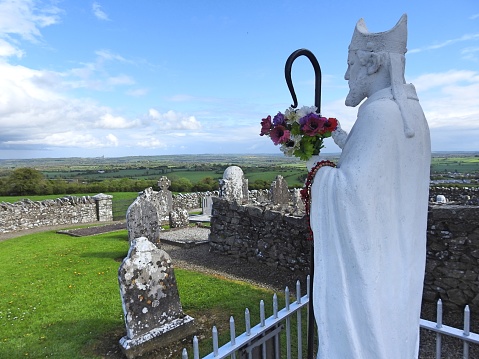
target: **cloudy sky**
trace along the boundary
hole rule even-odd
[[[446,1],[442,0],[409,1],[368,0],[320,1],[316,0],[174,1],[145,0],[131,1],[105,0],[0,0],[0,159],[47,157],[77,157],[217,153],[279,153],[268,138],[259,136],[261,118],[286,109],[292,101],[284,79],[284,65],[287,58],[296,49],[307,48],[315,54],[321,65],[323,77],[322,115],[338,118],[345,129],[351,129],[357,109],[343,106],[348,87],[343,77],[346,69],[347,49],[356,21],[363,16],[371,32],[385,31],[393,27],[403,13],[408,13],[409,32],[406,79],[415,85],[430,126],[434,151],[479,151],[479,2],[475,0]],[[293,67],[293,78],[300,106],[314,104],[314,77],[311,64],[303,57],[296,60]],[[326,152],[339,152],[338,148],[328,140]]]

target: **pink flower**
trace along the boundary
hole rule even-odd
[[[270,131],[270,136],[274,144],[276,145],[284,143],[290,139],[290,131],[285,128],[284,126],[280,125],[275,127]]]
[[[322,131],[327,120],[326,118],[322,117],[319,116],[313,113],[312,113],[300,119],[300,124],[302,125],[301,129],[306,135],[310,136],[314,136]]]
[[[262,119],[261,124],[262,127],[261,130],[260,136],[267,135],[270,133],[272,126],[271,117],[269,114],[267,117]]]

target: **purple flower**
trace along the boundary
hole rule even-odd
[[[280,112],[278,112],[278,114],[274,116],[273,120],[273,124],[274,126],[283,125],[285,124],[285,120],[284,115]]]
[[[272,127],[271,118],[272,117],[268,115],[267,117],[262,119],[261,124],[262,127],[261,130],[260,136],[267,135],[269,135],[270,131]]]
[[[312,113],[303,117],[299,120],[300,126],[301,124],[301,129],[306,135],[310,136],[314,136],[323,130],[325,122],[327,121],[327,119],[316,114]]]
[[[287,142],[290,138],[290,131],[285,128],[284,126],[280,125],[275,127],[270,131],[270,136],[272,140],[275,145],[281,144]]]

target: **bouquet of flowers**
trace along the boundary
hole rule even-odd
[[[333,118],[326,118],[316,113],[317,108],[315,106],[309,107],[305,106],[300,109],[288,108],[284,114],[280,112],[271,119],[269,115],[261,120],[261,136],[265,135],[269,136],[275,145],[281,145],[280,149],[286,156],[294,156],[306,161],[314,155],[318,155],[323,147],[323,139],[331,136],[331,132],[337,128],[338,124],[337,119]]]

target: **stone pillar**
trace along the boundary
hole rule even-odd
[[[118,277],[126,328],[126,336],[120,339],[121,349],[128,358],[134,358],[182,339],[194,333],[194,319],[183,313],[170,256],[164,251],[158,248],[144,236],[133,240],[127,256],[120,267]],[[159,357],[166,357],[159,353]]]
[[[96,203],[97,219],[98,221],[103,222],[108,221],[112,221],[113,219],[112,200],[113,196],[101,193],[94,196],[93,197]]]

